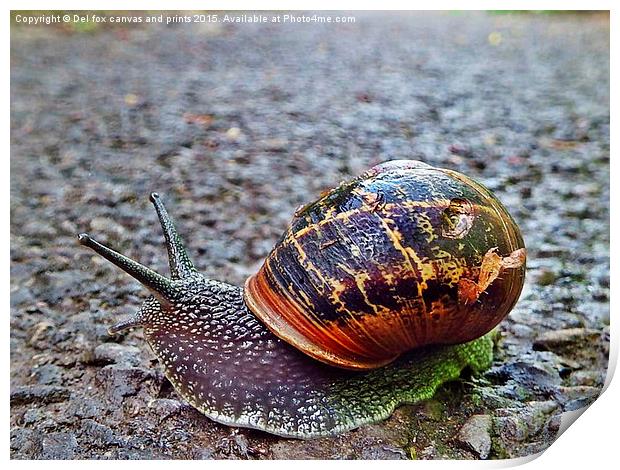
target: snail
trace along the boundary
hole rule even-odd
[[[211,419],[231,426],[254,428],[284,437],[311,438],[333,435],[387,418],[398,405],[430,398],[441,383],[458,378],[464,368],[482,371],[492,363],[492,342],[489,332],[513,309],[524,283],[526,250],[518,226],[495,196],[486,188],[460,173],[409,160],[392,160],[381,164],[321,195],[317,200],[298,209],[288,227],[257,272],[248,279],[243,288],[203,277],[195,268],[158,194],[150,195],[164,233],[169,260],[170,279],[106,247],[84,233],[77,236],[80,243],[94,250],[143,284],[151,293],[134,316],[109,328],[111,335],[131,327],[143,327],[146,340],[163,366],[164,373],[181,397]]]

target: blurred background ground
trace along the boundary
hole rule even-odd
[[[344,25],[288,24],[192,24],[84,28],[11,26],[11,454],[13,458],[507,458],[542,451],[554,440],[562,413],[586,406],[600,393],[607,367],[609,310],[609,17],[603,14],[571,14],[401,13],[356,13],[356,23]],[[130,278],[76,243],[75,235],[86,230],[116,249],[165,274],[167,266],[163,240],[147,194],[158,190],[175,218],[198,268],[209,276],[239,285],[257,269],[299,205],[315,198],[317,194],[383,160],[411,158],[465,172],[493,189],[521,226],[529,253],[527,284],[518,306],[501,326],[494,367],[481,377],[466,377],[441,389],[435,398],[419,405],[401,407],[389,420],[329,439],[301,442],[215,424],[179,400],[138,330],[110,338],[105,328],[136,309],[147,293]]]

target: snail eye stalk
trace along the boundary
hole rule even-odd
[[[196,271],[196,270],[186,251],[183,243],[179,235],[171,218],[167,212],[158,194],[159,193],[151,193],[150,199],[154,206],[163,230],[166,242],[166,246],[168,254],[170,270],[172,279],[177,280],[191,277]]]
[[[79,243],[91,249],[133,277],[150,290],[157,299],[164,302],[169,302],[174,298],[177,291],[172,281],[165,277],[135,261],[115,251],[96,241],[87,234],[83,233],[77,236]]]

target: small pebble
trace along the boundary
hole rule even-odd
[[[141,350],[136,347],[123,345],[115,343],[104,343],[96,347],[93,354],[93,360],[98,363],[107,364],[118,364],[130,366],[137,366],[141,363],[140,356]]]
[[[554,271],[546,269],[542,269],[536,276],[536,282],[540,285],[545,286],[553,284],[557,280],[557,275]]]
[[[475,453],[481,459],[487,459],[491,450],[491,439],[492,417],[488,415],[474,415],[469,418],[458,432],[457,441],[462,447]]]
[[[592,329],[580,328],[570,328],[554,331],[548,331],[543,333],[536,338],[533,344],[535,349],[550,350],[556,352],[560,352],[572,348],[577,347],[585,342],[594,340],[601,335],[601,332]]]
[[[62,368],[59,367],[53,364],[47,364],[34,368],[32,374],[38,384],[45,385],[59,385],[62,381]]]
[[[577,370],[570,375],[569,380],[570,384],[576,386],[589,386],[602,385],[604,377],[601,373],[597,371],[587,370]]]
[[[177,400],[167,399],[155,399],[149,402],[149,407],[154,411],[161,421],[177,413],[182,410],[185,405],[181,402]]]
[[[90,444],[97,446],[106,446],[120,443],[120,441],[114,434],[114,433],[110,427],[103,425],[92,419],[85,419],[81,421],[81,427]]]
[[[41,444],[41,453],[34,458],[46,460],[64,460],[73,459],[76,451],[78,448],[78,443],[74,434],[62,432],[48,434],[43,437]]]
[[[241,135],[241,130],[237,127],[232,127],[228,129],[226,133],[226,137],[231,140],[235,140],[239,138]]]
[[[71,393],[69,389],[65,387],[48,385],[28,385],[24,386],[19,386],[11,389],[10,398],[10,403],[15,406],[36,403],[41,404],[59,402],[69,399]]]
[[[361,458],[369,460],[403,460],[407,459],[407,453],[402,449],[397,447],[385,445],[375,445],[362,450]]]
[[[102,388],[106,395],[112,402],[119,403],[126,397],[137,394],[145,382],[151,381],[155,378],[155,374],[151,370],[139,367],[128,367],[123,365],[114,364],[105,366],[97,373],[96,378],[98,383]]]

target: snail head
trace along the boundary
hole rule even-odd
[[[78,234],[79,243],[91,249],[124,271],[142,284],[151,292],[152,296],[144,302],[138,311],[131,317],[117,323],[108,329],[111,335],[132,327],[143,326],[152,319],[162,314],[172,313],[201,284],[206,284],[207,280],[202,275],[198,273],[188,256],[180,237],[158,194],[152,192],[150,199],[155,208],[164,233],[168,255],[170,271],[170,279],[143,265],[117,252],[98,242],[86,233]]]

